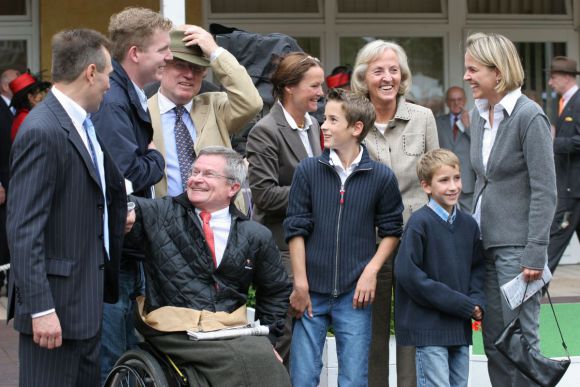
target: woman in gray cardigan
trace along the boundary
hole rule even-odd
[[[526,281],[540,279],[546,263],[550,224],[555,212],[556,200],[556,188],[553,152],[549,121],[539,106],[521,93],[524,75],[518,53],[513,43],[502,35],[477,33],[468,37],[466,45],[464,80],[470,83],[476,106],[472,119],[471,159],[476,175],[474,215],[481,229],[486,261],[486,278],[485,289],[488,307],[483,323],[484,346],[488,360],[488,371],[493,386],[532,386],[536,385],[515,369],[507,359],[494,347],[493,342],[502,330],[518,313],[524,334],[532,346],[539,350],[539,329],[540,291],[516,310],[510,310],[500,292],[500,287],[522,272]]]
[[[426,204],[428,199],[421,187],[416,172],[416,165],[421,156],[430,150],[439,148],[436,124],[433,114],[429,109],[406,101],[404,96],[411,88],[411,75],[405,51],[397,43],[376,40],[364,46],[357,55],[351,82],[351,90],[368,96],[375,109],[376,121],[365,139],[365,144],[372,158],[389,166],[396,175],[405,209],[403,215],[405,223],[413,212]],[[373,307],[371,348],[369,358],[369,386],[384,386],[388,379],[389,339],[392,279],[392,257],[383,266],[377,278],[376,298]],[[416,385],[416,374],[413,347],[397,347],[397,365],[398,385],[412,386]]]

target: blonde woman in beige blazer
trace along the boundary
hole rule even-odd
[[[421,155],[432,149],[439,148],[435,118],[429,109],[407,102],[404,96],[410,89],[411,81],[411,74],[404,49],[395,43],[376,40],[366,45],[359,51],[354,68],[351,87],[353,91],[366,95],[375,108],[376,116],[375,125],[364,140],[372,159],[385,163],[392,169],[397,177],[405,209],[403,214],[405,224],[412,213],[427,203],[428,199],[421,187],[416,172],[416,165]],[[388,380],[390,321],[392,290],[392,259],[388,259],[377,277],[377,292],[373,308],[373,330],[369,360],[369,386],[384,386]],[[397,384],[411,387],[416,386],[415,353],[414,347],[397,347]]]

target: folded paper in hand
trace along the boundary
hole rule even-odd
[[[525,297],[524,298],[524,293],[526,290],[526,283],[523,277],[523,273],[521,273],[512,280],[502,286],[501,289],[503,295],[508,305],[512,310],[518,307],[522,302],[522,300],[526,301],[552,279],[552,275],[548,267],[545,265],[541,278],[535,281],[529,283]]]
[[[213,340],[241,337],[242,336],[267,336],[269,333],[269,326],[261,326],[259,319],[247,325],[206,332],[197,331],[187,331],[190,340],[198,341]]]

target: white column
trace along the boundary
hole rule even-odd
[[[185,24],[185,0],[160,0],[160,9],[162,14],[173,22],[174,26]]]

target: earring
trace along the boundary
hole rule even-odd
[[[496,85],[498,85],[500,81],[500,79],[496,79]]]

